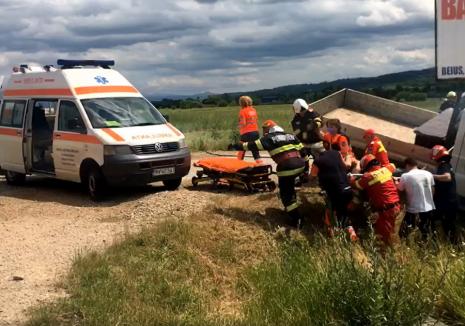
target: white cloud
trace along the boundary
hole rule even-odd
[[[312,82],[365,75],[377,75],[389,72],[433,66],[433,17],[434,1],[402,0],[178,0],[167,1],[133,0],[127,1],[105,0],[26,0],[20,1],[0,0],[0,75],[10,73],[12,65],[24,62],[54,63],[58,58],[115,59],[119,70],[146,93],[196,93],[208,90],[218,92],[263,88],[293,83]]]

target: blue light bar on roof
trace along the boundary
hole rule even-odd
[[[57,61],[57,65],[62,66],[62,68],[70,68],[78,66],[95,66],[99,67],[108,68],[115,65],[115,61],[113,60],[74,60],[58,59]]]

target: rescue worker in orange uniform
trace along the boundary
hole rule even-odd
[[[391,245],[398,242],[398,231],[403,215],[400,203],[400,198],[393,177],[393,173],[395,169],[394,165],[382,166],[373,155],[369,154],[363,157],[360,163],[363,175],[360,179],[351,181],[354,188],[365,192],[369,200],[373,212],[377,213],[377,217],[374,228],[376,235],[387,245]]]
[[[304,173],[307,159],[304,147],[295,135],[287,133],[272,120],[266,120],[263,125],[263,137],[257,140],[237,145],[233,148],[247,150],[264,150],[268,151],[271,157],[277,164],[276,173],[278,177],[279,192],[281,200],[289,217],[291,226],[298,227],[302,226],[303,220],[299,209],[300,205],[297,199],[295,188],[295,179]]]
[[[350,140],[346,135],[341,132],[342,127],[339,119],[329,119],[326,123],[326,127],[327,131],[324,135],[323,143],[326,150],[330,150],[331,149],[339,151],[341,154],[345,165],[348,171],[355,173],[358,173],[360,170],[359,163],[354,154],[350,145]]]
[[[253,142],[259,139],[260,137],[258,126],[258,117],[257,113],[255,109],[252,105],[253,103],[251,98],[247,96],[241,96],[239,99],[239,103],[241,107],[239,114],[239,121],[240,141],[244,143]],[[259,151],[255,149],[251,149],[254,158],[257,163],[261,163]],[[237,152],[237,157],[239,160],[243,160],[245,156],[245,151],[242,150]]]
[[[365,140],[367,145],[365,151],[365,155],[369,154],[374,155],[377,160],[382,166],[386,166],[390,164],[388,153],[385,148],[382,142],[376,135],[374,129],[367,129],[364,133],[363,139]]]

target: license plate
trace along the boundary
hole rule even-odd
[[[152,173],[153,176],[158,176],[174,174],[175,172],[175,168],[173,167],[166,167],[168,168],[164,168],[154,169]]]

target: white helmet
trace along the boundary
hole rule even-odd
[[[269,133],[284,132],[284,129],[279,126],[275,126],[269,129]]]
[[[309,109],[307,108],[309,107],[306,101],[302,99],[296,99],[293,104],[293,108],[296,114]]]

